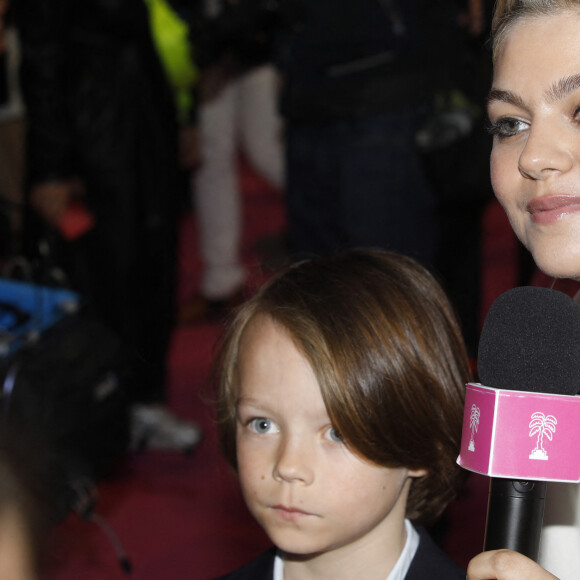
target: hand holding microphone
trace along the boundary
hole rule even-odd
[[[547,481],[580,481],[580,450],[577,446],[578,437],[572,436],[580,427],[580,398],[573,397],[580,389],[580,306],[563,293],[543,288],[521,287],[505,293],[492,305],[483,327],[478,356],[479,385],[468,385],[461,452],[458,462],[465,468],[492,476],[484,546],[485,551],[503,548],[517,551],[536,561],[538,555]]]
[[[530,559],[514,551],[502,550],[480,553],[470,561],[467,571],[467,580],[558,580],[558,578],[550,573]]]

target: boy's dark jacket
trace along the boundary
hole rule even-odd
[[[410,580],[465,580],[465,571],[461,570],[449,557],[438,548],[425,530],[421,528],[417,528],[420,538],[420,542],[416,553],[405,579]],[[272,580],[276,548],[271,548],[243,567],[238,570],[221,577],[215,580]]]

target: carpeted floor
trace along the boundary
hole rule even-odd
[[[132,579],[137,580],[207,580],[231,570],[252,558],[268,545],[268,541],[245,509],[234,478],[218,452],[211,407],[203,390],[212,352],[212,346],[220,331],[217,325],[176,328],[170,355],[169,404],[176,412],[201,424],[205,432],[204,440],[191,457],[173,453],[149,452],[129,455],[110,479],[100,484],[98,511],[114,529],[133,564]],[[72,515],[50,536],[50,548],[42,580],[115,580],[128,577],[121,570],[110,542],[95,525]],[[284,228],[284,217],[280,195],[246,170],[243,174],[245,225],[244,259],[251,271],[250,289],[264,280],[269,272],[263,270],[256,249],[258,242],[275,235]],[[483,261],[486,265],[483,281],[482,317],[495,297],[515,284],[514,265],[517,248],[502,211],[493,202],[484,215],[484,232]],[[445,549],[464,567],[469,558],[480,550],[482,544],[487,488],[486,478],[473,476],[470,480],[462,497],[450,507],[446,521]],[[181,236],[179,301],[189,296],[197,287],[200,265],[196,247],[195,219],[187,215],[182,222]]]

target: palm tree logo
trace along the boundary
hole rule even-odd
[[[536,412],[532,414],[529,426],[530,431],[529,434],[530,437],[537,435],[536,446],[532,451],[529,456],[530,459],[542,460],[548,460],[547,452],[545,451],[543,442],[545,437],[552,442],[553,435],[556,431],[557,419],[552,415],[545,416],[542,412]]]
[[[475,446],[474,437],[476,432],[477,432],[480,420],[480,408],[473,404],[472,404],[470,416],[470,422],[471,436],[468,447],[468,451],[475,451]]]

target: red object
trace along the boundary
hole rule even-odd
[[[69,205],[59,221],[59,230],[62,236],[68,241],[73,241],[86,233],[94,227],[95,221],[94,216],[89,212],[84,204],[79,200],[74,200]]]

